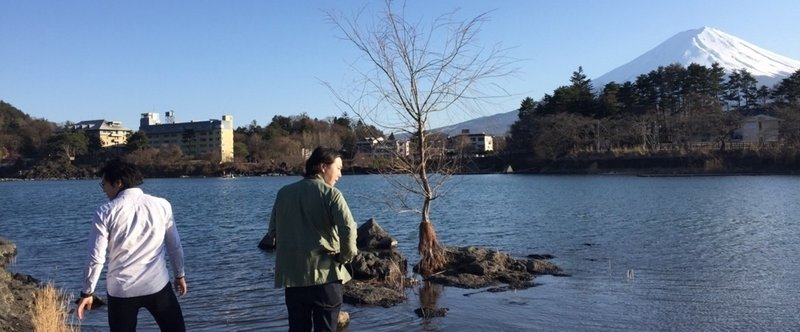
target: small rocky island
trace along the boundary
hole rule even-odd
[[[392,306],[406,301],[405,289],[416,285],[419,281],[409,276],[407,258],[397,252],[397,241],[379,225],[373,217],[359,226],[357,233],[357,245],[360,252],[347,267],[354,279],[344,285],[344,302],[355,305]],[[445,247],[447,262],[445,270],[431,276],[421,282],[471,289],[484,288],[492,292],[533,288],[535,275],[545,275],[566,276],[559,267],[548,261],[554,256],[546,255],[531,255],[526,259],[517,259],[508,254],[493,249],[478,247]],[[445,316],[447,308],[421,307],[414,311],[421,317]],[[274,249],[273,243],[266,235],[258,247],[266,251]]]

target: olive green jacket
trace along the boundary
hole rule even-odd
[[[352,278],[343,265],[349,262],[357,255],[356,238],[357,233],[356,224],[342,193],[336,188],[325,183],[321,176],[311,178],[305,178],[297,182],[285,186],[279,190],[273,207],[269,225],[269,233],[276,238],[275,287],[296,287],[318,285],[338,281],[345,283]]]

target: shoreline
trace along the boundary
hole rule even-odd
[[[654,177],[699,177],[742,176],[793,176],[800,175],[800,171],[796,170],[772,171],[755,172],[751,171],[722,171],[710,172],[693,169],[558,169],[536,170],[526,169],[508,172],[496,171],[458,172],[451,175],[461,175],[465,176],[476,175],[540,175],[544,176],[553,175],[621,176]],[[46,177],[42,178],[0,178],[0,182],[39,181],[57,181],[90,180],[100,179],[97,177]],[[223,178],[216,176],[151,176],[150,179],[173,179],[196,178]],[[384,175],[379,172],[343,172],[343,175]],[[243,174],[236,177],[273,177],[276,175],[249,175]],[[290,173],[282,176],[292,176]]]
[[[0,234],[0,331],[16,332],[33,331],[32,318],[32,311],[37,290],[41,287],[40,281],[26,274],[12,272],[7,269],[12,262],[16,253],[16,245],[6,237]]]

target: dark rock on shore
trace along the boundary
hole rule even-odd
[[[28,275],[17,273],[12,273],[6,270],[6,265],[13,257],[16,253],[16,246],[6,238],[0,237],[0,331],[13,332],[32,331],[31,314],[34,303],[35,295],[36,291],[39,287],[39,281]]]
[[[371,218],[357,229],[357,248],[365,250],[388,250],[396,247],[398,242],[387,233],[377,222],[374,218]]]
[[[343,302],[354,305],[365,305],[390,307],[403,302],[406,298],[403,290],[395,288],[389,287],[384,283],[380,282],[375,282],[353,279],[344,285],[343,290]]]
[[[276,241],[274,237],[270,234],[268,233],[269,234],[265,234],[261,241],[259,242],[258,247],[262,250],[268,251],[273,250],[276,248]]]
[[[8,262],[16,255],[16,246],[9,240],[3,237],[0,237],[0,267],[5,267]]]
[[[343,285],[344,302],[348,304],[390,306],[406,301],[405,289],[417,281],[408,277],[407,259],[395,250],[398,242],[379,226],[373,217],[358,228],[357,245],[360,253],[346,267],[354,279]],[[554,257],[550,255],[529,255],[527,259],[516,259],[505,253],[487,248],[471,247],[445,247],[447,262],[445,270],[426,279],[425,281],[440,285],[471,289],[489,287],[486,291],[497,292],[534,287],[534,275],[548,274],[558,276],[566,276],[559,267],[546,260]],[[423,306],[420,310],[421,317],[435,317],[446,314],[446,309],[442,311],[434,306]],[[259,247],[267,251],[273,241],[266,235]]]
[[[344,285],[344,302],[357,305],[377,305],[387,307],[401,303],[406,299],[404,290],[408,283],[407,276],[407,259],[395,250],[398,242],[382,229],[375,219],[371,218],[357,229],[357,245],[359,253],[347,267],[354,279]]]
[[[346,267],[353,278],[343,285],[343,299],[346,304],[362,305],[393,306],[406,300],[404,289],[410,282],[406,276],[408,267],[407,259],[395,250],[398,242],[393,238],[372,218],[361,225],[357,230],[357,246],[360,252]],[[270,251],[275,249],[275,238],[267,233],[258,244],[259,249]]]
[[[363,280],[377,280],[384,279],[393,275],[397,276],[402,275],[406,275],[407,271],[407,259],[396,251],[390,250],[381,250],[377,251],[360,251],[359,253],[349,265],[348,269],[351,273],[354,279]]]
[[[555,258],[555,256],[548,254],[533,254],[526,256],[531,259],[546,260]]]
[[[480,288],[501,285],[507,286],[493,288],[497,291],[529,288],[534,286],[533,279],[536,274],[550,274],[557,275],[561,274],[561,269],[547,261],[538,259],[520,260],[512,258],[509,254],[486,248],[472,247],[448,247],[444,249],[448,261],[445,270],[428,278],[427,281],[433,282],[449,286],[464,288]]]

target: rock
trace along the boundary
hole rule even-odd
[[[8,272],[5,268],[5,263],[12,259],[16,252],[16,246],[7,239],[0,237],[0,253],[3,264],[0,268],[0,331],[8,332],[27,331],[32,331],[31,314],[34,302],[36,292],[39,286],[38,280],[25,274],[13,273]]]
[[[20,273],[14,273],[13,275],[13,279],[21,282],[24,284],[39,284],[40,282],[39,280],[29,275]]]
[[[509,254],[486,248],[472,247],[445,247],[445,253],[447,261],[445,270],[427,278],[427,280],[448,286],[464,288],[480,288],[504,284],[508,286],[493,287],[492,291],[523,289],[533,287],[534,274],[560,274],[561,270],[555,264],[542,260],[519,260],[512,258]]]
[[[555,256],[548,254],[541,255],[537,254],[532,254],[527,256],[528,258],[533,259],[546,260],[555,258]]]
[[[403,277],[407,274],[407,267],[408,263],[406,258],[394,250],[397,243],[377,222],[373,217],[359,227],[357,233],[357,244],[359,252],[353,260],[347,267],[352,276],[356,279],[363,280],[378,280],[383,281],[395,279]]]
[[[4,267],[16,254],[17,250],[16,249],[16,245],[12,242],[6,238],[0,236],[0,267]]]
[[[374,279],[378,280],[395,279],[399,276],[405,276],[407,273],[407,259],[395,251],[360,251],[359,253],[347,267],[353,278],[363,280],[370,280]]]
[[[405,295],[402,289],[396,289],[390,288],[381,283],[358,280],[352,280],[344,284],[343,289],[343,299],[345,303],[356,305],[372,305],[388,307],[401,303],[405,301]]]
[[[259,243],[258,246],[261,250],[274,250],[276,247],[276,241],[274,237],[268,233],[269,234],[265,234],[265,235]]]
[[[535,259],[525,261],[525,265],[528,272],[538,274],[546,274],[557,275],[561,274],[561,269],[553,263],[543,260]]]
[[[410,284],[407,274],[408,268],[408,260],[393,249],[397,246],[397,242],[372,218],[363,224],[357,230],[357,244],[359,251],[353,261],[344,265],[353,278],[353,279],[343,285],[345,303],[357,305],[377,305],[386,307],[402,303],[405,299],[404,288]],[[263,250],[275,250],[275,239],[267,233],[257,246]]]
[[[344,285],[344,301],[349,304],[360,305],[377,305],[387,307],[401,303],[406,299],[404,289],[410,284],[408,276],[408,263],[406,258],[394,250],[398,242],[380,227],[373,217],[358,228],[357,238],[358,254],[346,267],[354,279]]]
[[[391,249],[396,247],[398,242],[387,233],[377,222],[374,218],[371,218],[357,229],[357,247],[361,250],[372,250]]]

